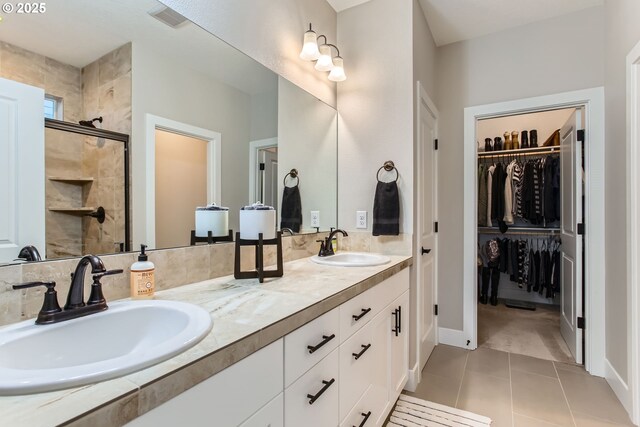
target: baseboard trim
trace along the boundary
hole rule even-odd
[[[631,418],[633,418],[633,400],[631,391],[628,385],[621,377],[609,361],[605,357],[605,379],[612,389],[628,413]]]
[[[451,329],[440,327],[438,330],[438,338],[439,344],[443,344],[453,346],[464,348],[468,348],[467,343],[465,336],[464,331]]]
[[[421,380],[421,371],[419,367],[419,363],[417,361],[413,368],[409,369],[408,374],[408,379],[405,385],[404,389],[411,392],[415,392]]]

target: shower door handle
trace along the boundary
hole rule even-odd
[[[431,249],[426,249],[423,247],[421,247],[421,253],[422,255],[427,254],[431,252]]]

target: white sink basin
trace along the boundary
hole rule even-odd
[[[323,257],[316,256],[311,257],[311,261],[319,264],[335,266],[354,267],[376,266],[385,264],[390,262],[390,258],[384,255],[369,253],[347,252],[340,252],[334,255]]]
[[[56,390],[83,385],[117,377],[139,370],[168,359],[195,345],[208,334],[212,327],[212,319],[207,311],[196,305],[172,301],[151,300],[147,301],[127,301],[111,303],[106,311],[50,325],[35,325],[32,319],[0,329],[0,395],[15,395]]]

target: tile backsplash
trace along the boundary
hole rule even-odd
[[[27,263],[0,267],[0,326],[36,317],[41,307],[43,299],[43,288],[33,288],[17,291],[12,289],[13,284],[40,280],[55,281],[60,305],[64,305],[70,284],[70,274],[75,270],[79,257],[35,263]],[[235,243],[218,243],[218,244],[149,251],[149,260],[155,264],[156,290],[163,290],[227,275],[232,275],[234,270]],[[372,236],[369,232],[359,231],[349,231],[349,238],[339,237],[338,249],[346,251],[377,252],[392,255],[410,255],[412,246],[412,234],[403,234],[396,236]],[[123,274],[105,277],[102,281],[104,295],[108,302],[129,297],[129,268],[137,259],[137,253],[131,253],[107,255],[101,257],[107,269],[124,269]],[[328,233],[283,236],[283,257],[285,262],[316,255],[319,246],[316,240],[326,237]],[[242,247],[242,270],[248,270],[254,267],[254,250],[250,247]],[[266,265],[274,265],[276,261],[275,247],[267,247],[265,258]],[[87,271],[85,282],[85,298],[89,296],[90,274]]]

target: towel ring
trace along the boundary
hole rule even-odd
[[[388,172],[390,172],[395,169],[396,175],[395,183],[399,178],[399,173],[396,167],[395,166],[393,161],[390,160],[385,162],[383,166],[379,168],[376,174],[376,178],[378,182],[382,182],[379,178],[379,174],[383,169]]]
[[[295,186],[298,186],[299,184],[299,178],[297,169],[293,168],[288,174],[286,174],[283,180],[283,184],[286,188],[286,181],[288,176],[291,176],[291,178],[295,178],[297,180]]]

